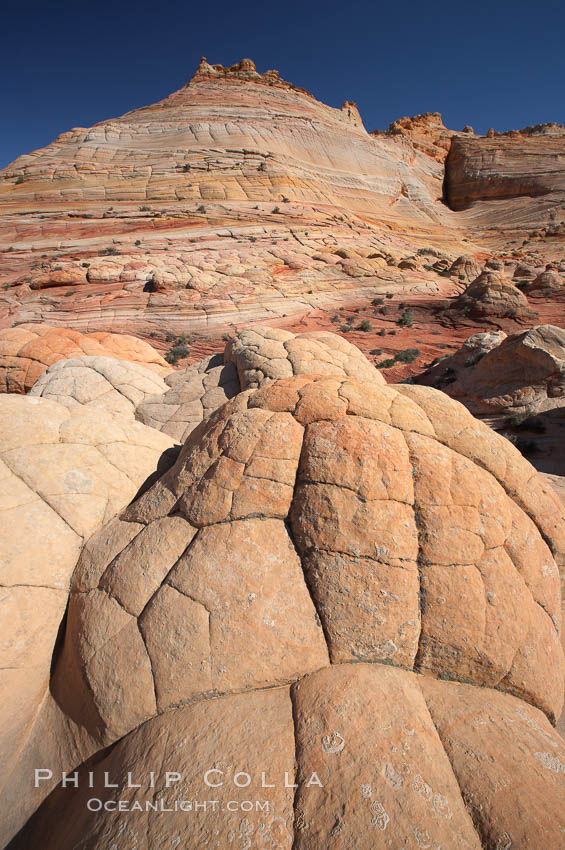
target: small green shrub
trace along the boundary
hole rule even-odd
[[[367,319],[362,320],[355,330],[366,332],[372,331],[372,327],[370,323]]]
[[[179,360],[185,358],[189,355],[190,351],[186,344],[178,343],[173,346],[165,356],[165,360],[172,365],[176,363]]]
[[[415,360],[420,356],[420,350],[416,348],[408,348],[404,350],[399,352],[394,356],[397,362],[407,363],[411,363]]]
[[[413,313],[408,307],[403,313],[399,320],[399,325],[406,327],[412,327],[413,323]]]

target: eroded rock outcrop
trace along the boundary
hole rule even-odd
[[[23,393],[30,390],[39,376],[51,365],[61,360],[87,356],[111,357],[141,364],[158,375],[163,376],[170,372],[171,368],[156,350],[138,338],[124,334],[98,333],[84,334],[64,328],[57,328],[42,324],[25,324],[0,331],[0,392]]]
[[[501,200],[522,197],[535,198],[550,194],[561,197],[565,192],[565,171],[562,165],[562,157],[565,138],[565,131],[562,127],[559,133],[537,134],[524,133],[512,136],[498,135],[491,138],[464,136],[460,135],[453,138],[446,164],[445,188],[447,201],[452,209],[461,210],[478,201]]]
[[[528,415],[546,411],[565,405],[565,330],[551,325],[540,325],[521,333],[508,336],[502,332],[475,335],[469,338],[455,354],[445,358],[419,378],[419,382],[437,387],[463,403],[475,415],[507,418],[518,415]]]
[[[309,332],[296,335],[282,329],[255,327],[243,331],[227,344],[224,356],[225,361],[236,365],[242,389],[257,388],[265,382],[300,374],[342,375],[384,384],[385,380],[374,367],[356,347],[338,335],[325,332]]]
[[[177,708],[152,720],[124,738],[101,759],[79,770],[79,789],[58,789],[10,848],[23,850],[40,840],[46,850],[81,842],[86,850],[93,850],[105,839],[121,850],[136,842],[154,847],[177,837],[183,847],[195,849],[213,841],[226,848],[235,844],[313,850],[331,845],[371,850],[387,841],[403,846],[476,850],[484,846],[530,848],[541,839],[558,848],[565,822],[562,811],[564,744],[542,713],[511,696],[470,686],[438,681],[381,665],[358,663],[333,666],[307,676],[295,685],[230,696]],[[213,763],[218,769],[210,775],[214,799],[233,801],[231,813],[222,804],[205,810],[145,812],[147,799],[169,809],[188,795],[211,795],[202,778]],[[131,801],[129,812],[89,813],[88,799],[105,799],[104,776],[117,784],[114,797]],[[153,763],[163,766],[152,789],[148,777]],[[265,808],[238,809],[257,796]],[[124,766],[141,787],[128,790]],[[181,778],[166,784],[166,771]],[[88,788],[88,770],[93,771],[93,788]]]
[[[8,826],[13,815],[9,801],[13,792],[16,801],[22,789],[13,787],[14,772],[32,756],[33,725],[42,725],[52,757],[72,759],[88,750],[88,735],[72,725],[51,702],[48,689],[53,649],[67,602],[70,579],[83,542],[124,507],[158,468],[165,469],[173,460],[166,455],[173,441],[163,434],[128,419],[101,416],[95,411],[82,410],[73,413],[65,406],[48,399],[6,395],[0,395],[2,505],[2,533],[0,537],[1,589],[0,667],[2,730],[0,745],[2,756],[0,787],[7,803],[2,816]],[[26,802],[33,798],[33,791],[27,789]]]
[[[538,315],[530,306],[526,297],[510,280],[506,278],[498,271],[484,270],[465,290],[462,294],[455,299],[448,309],[442,314],[445,319],[456,323],[470,321],[495,324],[502,319],[520,324],[532,323]]]
[[[563,660],[558,563],[564,564],[565,540],[562,508],[556,495],[507,441],[473,418],[461,405],[433,389],[408,385],[392,388],[371,377],[361,382],[346,375],[269,375],[269,357],[249,363],[235,344],[230,349],[243,365],[244,380],[260,387],[241,391],[192,430],[175,465],[119,515],[89,537],[74,573],[63,642],[54,660],[50,697],[24,748],[20,770],[53,756],[47,723],[74,746],[60,748],[56,764],[69,771],[103,747],[122,739],[111,751],[80,769],[94,772],[96,789],[108,769],[123,777],[125,764],[145,774],[133,798],[144,799],[150,756],[170,770],[179,739],[192,741],[178,765],[192,787],[213,751],[232,780],[244,736],[248,768],[260,774],[261,759],[298,780],[297,795],[282,782],[266,793],[272,809],[248,816],[246,834],[265,835],[283,847],[320,847],[334,834],[369,850],[379,829],[402,842],[410,835],[477,850],[491,836],[540,834],[550,843],[563,827],[557,804],[562,776],[551,768],[564,745],[547,722],[560,714],[563,697]],[[123,850],[144,830],[155,843],[174,832],[194,849],[207,838],[210,822],[173,814],[158,820],[134,813],[124,834],[116,819],[85,811],[83,795],[93,789],[57,790],[12,846],[22,848],[56,819],[55,840],[97,848],[102,832]],[[493,797],[485,784],[477,787],[475,761],[466,753],[472,742],[475,754],[490,761],[491,781],[511,780],[525,800],[529,785],[550,804],[542,826],[526,807],[509,819],[510,792]],[[480,742],[467,721],[455,730],[446,726],[462,696],[489,726]],[[223,811],[213,818],[215,834],[228,842],[241,831],[241,816]],[[16,801],[22,779],[14,770],[7,799],[13,808],[7,828],[23,809]],[[254,354],[273,339],[265,330],[249,342]],[[49,400],[5,396],[9,403],[53,405]],[[74,816],[61,825],[57,812],[62,800]],[[513,716],[512,741],[504,737],[501,723]],[[518,769],[525,748],[536,746],[532,760]],[[302,368],[289,352],[273,361]],[[320,775],[323,786],[306,787],[307,776]],[[350,362],[341,351],[334,369]],[[62,417],[71,417],[69,409],[54,404]],[[155,794],[166,796],[161,777]]]
[[[427,388],[363,385],[349,379],[297,376],[240,394],[192,432],[175,467],[115,522],[131,542],[110,558],[92,539],[74,577],[64,650],[54,678],[55,693],[68,712],[105,745],[163,709],[201,695],[279,684],[324,664],[327,643],[331,662],[370,660],[461,678],[521,695],[553,716],[560,712],[562,697],[562,653],[559,643],[559,579],[547,539],[557,552],[563,544],[555,511],[560,504],[511,445],[471,418],[462,407]],[[478,453],[466,440],[474,429],[495,454],[488,470],[477,467]],[[526,538],[536,542],[535,567],[524,547]],[[458,615],[461,593],[467,599],[465,622]],[[316,605],[323,632],[316,625],[308,588]],[[149,569],[140,551],[153,553]],[[261,634],[255,656],[251,635]],[[229,577],[238,575],[236,598]],[[109,688],[108,670],[119,671]],[[132,640],[117,639],[126,630]],[[267,599],[259,588],[270,587]]]
[[[163,379],[153,371],[139,364],[109,357],[98,357],[84,356],[80,358],[58,361],[47,369],[38,379],[30,391],[30,395],[51,399],[71,409],[82,408],[104,410],[111,414],[133,416],[137,407],[149,397],[162,394],[167,390],[167,385]]]
[[[350,376],[376,383],[385,383],[385,379],[356,347],[338,335],[325,332],[314,332],[295,334],[279,329],[255,325],[238,333],[226,345],[224,355],[214,355],[193,366],[169,376],[165,382],[172,388],[165,393],[151,396],[137,407],[136,416],[139,420],[184,442],[193,429],[212,412],[243,389],[255,388],[282,377],[290,377],[297,374],[324,374]]]

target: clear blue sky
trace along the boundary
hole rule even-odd
[[[457,130],[469,123],[479,132],[510,129],[552,120],[565,124],[565,6],[561,0],[478,0],[472,3],[459,0],[341,0],[240,0],[200,0],[196,2],[101,0],[97,3],[20,1],[4,4],[2,19],[0,168],[20,154],[41,147],[72,126],[85,126],[158,100],[185,83],[204,54],[211,63],[230,64],[245,56],[254,59],[260,71],[276,67],[282,76],[336,107],[348,98],[357,102],[367,129],[385,128],[394,118],[426,111],[442,111],[446,125]]]

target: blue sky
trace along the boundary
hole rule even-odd
[[[357,102],[367,130],[386,127],[394,118],[426,111],[441,111],[446,125],[457,130],[470,123],[479,132],[510,129],[552,120],[565,124],[565,4],[553,0],[469,3],[443,0],[389,2],[314,0],[192,2],[104,1],[85,3],[32,1],[4,4],[2,19],[0,168],[20,154],[41,147],[72,126],[85,126],[160,99],[186,82],[203,54],[213,63],[230,64],[247,55],[255,61],[259,71],[277,67],[283,77],[307,89],[325,102],[338,107],[346,98]]]

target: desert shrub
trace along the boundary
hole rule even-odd
[[[384,304],[384,299],[381,297],[376,297],[378,298],[374,298],[371,302],[372,306],[380,306]]]
[[[403,313],[399,320],[399,324],[404,327],[412,327],[413,323],[413,315],[411,310],[408,307]]]
[[[404,350],[399,352],[394,356],[397,362],[407,363],[411,363],[415,360],[420,356],[420,350],[416,348],[408,348]]]
[[[360,322],[356,329],[360,331],[367,332],[371,331],[372,327],[370,323],[367,319],[364,319],[364,320]]]
[[[190,352],[188,347],[184,344],[178,343],[173,346],[166,355],[165,358],[166,361],[171,364],[175,364],[179,360],[184,358],[188,356]]]

